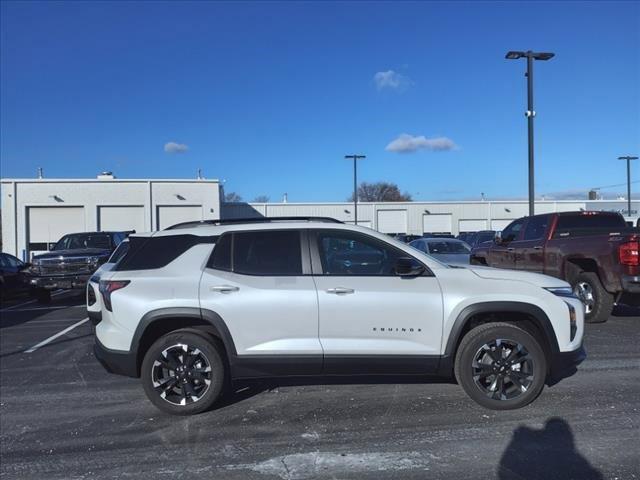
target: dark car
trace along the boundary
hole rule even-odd
[[[102,264],[106,262],[116,248],[131,232],[85,232],[65,235],[59,240],[49,252],[33,257],[32,262],[30,282],[34,289],[36,297],[40,303],[49,303],[51,298],[51,289],[84,289],[90,277]]]
[[[22,261],[12,255],[5,253],[0,253],[0,299],[4,300],[6,298],[27,292],[31,289],[29,281],[29,264]]]
[[[582,211],[545,214],[522,218],[514,221],[493,242],[480,245],[472,250],[471,263],[503,268],[524,270],[541,273],[564,279],[572,285],[575,293],[585,304],[585,321],[592,323],[604,322],[609,318],[615,302],[636,306],[640,305],[640,229],[628,227],[622,215],[613,212]]]
[[[497,232],[493,230],[483,230],[478,232],[472,233],[465,241],[469,246],[474,247],[478,246],[483,243],[488,242],[492,242],[496,236]]]

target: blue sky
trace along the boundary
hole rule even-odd
[[[351,152],[367,154],[359,169],[361,181],[392,180],[417,199],[456,199],[525,197],[527,192],[527,159],[524,61],[505,61],[505,51],[527,49],[556,52],[554,60],[535,64],[537,193],[554,194],[626,182],[626,170],[618,155],[640,153],[640,4],[636,2],[318,2],[275,3],[133,2],[1,2],[0,155],[2,177],[33,177],[40,165],[48,177],[91,177],[106,169],[123,178],[193,178],[200,167],[206,177],[226,180],[226,191],[236,191],[247,200],[265,194],[278,201],[286,191],[290,201],[343,201],[352,189],[351,164],[342,157]],[[640,180],[640,161],[632,172]]]

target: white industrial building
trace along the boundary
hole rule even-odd
[[[91,179],[1,179],[2,211],[2,250],[22,258],[30,258],[31,254],[47,250],[50,243],[55,242],[66,233],[89,231],[129,230],[144,231],[163,229],[175,223],[191,220],[220,219],[221,193],[219,182],[215,180],[118,179],[108,174]]]
[[[1,181],[2,193],[2,250],[22,258],[29,258],[34,253],[42,251],[66,233],[102,230],[132,230],[141,231],[158,230],[183,221],[229,218],[288,216],[315,216],[332,217],[350,224],[354,222],[354,203],[222,203],[223,189],[217,180],[194,179],[186,180],[117,179],[110,175],[100,175],[95,179],[5,179]],[[420,235],[424,233],[448,233],[452,234],[489,229],[501,230],[514,219],[528,215],[528,202],[524,201],[483,201],[358,203],[358,224],[386,233],[403,233]],[[589,200],[536,201],[536,213],[587,210],[627,211],[626,201]],[[640,201],[633,201],[632,212],[640,210]]]

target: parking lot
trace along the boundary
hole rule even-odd
[[[2,305],[0,331],[1,384],[0,393],[2,477],[7,479],[52,478],[218,478],[249,479],[463,478],[538,479],[638,478],[640,371],[639,349],[640,313],[619,308],[607,324],[587,326],[585,342],[589,356],[576,375],[545,391],[535,403],[521,410],[502,412],[487,411],[474,404],[456,384],[427,384],[419,382],[374,384],[291,385],[257,384],[243,386],[214,411],[190,418],[166,416],[148,402],[138,380],[107,374],[92,356],[92,326],[87,320],[41,346],[37,345],[86,319],[82,296],[58,291],[51,306],[43,307],[24,298]]]

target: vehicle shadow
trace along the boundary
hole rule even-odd
[[[603,475],[589,463],[587,459],[576,450],[572,431],[568,423],[563,419],[555,417],[549,419],[542,430],[521,426],[516,429],[510,442],[503,454],[498,467],[497,475],[500,480],[548,480],[552,479],[573,480],[603,480]]]

